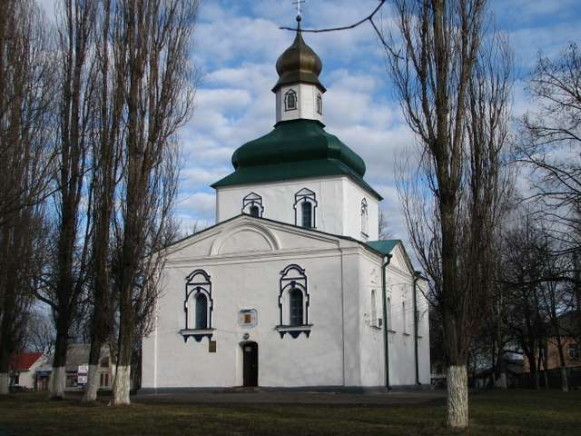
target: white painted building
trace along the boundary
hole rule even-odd
[[[429,384],[429,350],[428,307],[415,272],[400,240],[378,241],[379,194],[364,181],[365,164],[359,156],[336,137],[326,132],[322,123],[324,88],[318,80],[322,67],[319,57],[305,44],[299,31],[293,44],[280,57],[277,63],[278,81],[275,87],[277,124],[272,132],[237,149],[232,158],[235,172],[212,185],[216,190],[217,225],[170,246],[161,279],[161,294],[157,304],[155,328],[143,341],[143,389],[210,388],[253,386],[280,388],[377,388]]]

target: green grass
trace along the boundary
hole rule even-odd
[[[180,403],[136,403],[128,407],[113,408],[102,402],[90,406],[81,404],[77,398],[58,402],[46,401],[46,394],[17,394],[0,398],[0,435],[137,435],[141,434],[160,435],[180,434],[207,435],[223,434],[232,435],[256,434],[275,435],[287,434],[300,435],[360,435],[364,434],[403,435],[434,435],[465,434],[461,432],[451,432],[444,426],[445,406],[443,400],[425,404],[401,406],[289,405],[218,405],[204,406]],[[470,397],[471,425],[466,435],[581,435],[581,390],[569,393],[519,390],[504,392],[485,392]]]

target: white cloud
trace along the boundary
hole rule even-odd
[[[232,171],[230,160],[234,150],[246,142],[268,133],[274,123],[274,96],[270,90],[277,80],[275,64],[277,58],[293,39],[292,32],[279,30],[279,26],[294,26],[294,7],[291,2],[275,2],[271,0],[213,0],[202,2],[193,53],[201,74],[193,119],[180,133],[183,161],[177,210],[185,229],[197,222],[207,226],[214,222],[215,198],[209,185]],[[322,33],[305,33],[305,39],[321,56],[324,66],[321,79],[329,91],[325,95],[325,122],[329,133],[335,134],[365,159],[367,166],[366,178],[385,198],[383,208],[387,210],[391,229],[397,236],[406,238],[394,181],[395,163],[418,150],[413,135],[405,124],[398,103],[393,100],[382,47],[368,22],[356,29],[342,32]],[[492,0],[490,4],[500,28],[509,32],[521,80],[534,64],[537,52],[541,49],[545,55],[554,55],[572,40],[578,40],[579,0],[540,1],[520,0]],[[368,15],[377,5],[377,0],[308,0],[304,6],[303,28],[324,28],[350,24]],[[521,114],[533,107],[523,89],[525,84],[520,80],[514,87],[514,114]],[[38,0],[49,18],[53,20],[56,0]],[[389,28],[391,9],[387,6],[377,18],[378,25]]]

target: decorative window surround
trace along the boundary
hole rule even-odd
[[[253,192],[249,193],[251,194],[246,195],[243,199],[242,209],[241,212],[248,215],[260,217],[263,217],[264,208],[261,196]],[[258,208],[258,215],[253,214],[253,208]]]
[[[361,233],[364,239],[367,240],[368,238],[368,220],[369,222],[368,213],[368,206],[367,201],[364,197],[361,202]]]
[[[284,98],[285,107],[285,111],[297,110],[298,106],[297,101],[298,103],[298,99],[296,91],[292,89],[290,89],[285,93]]]
[[[185,315],[185,328],[179,331],[186,343],[189,337],[193,337],[198,343],[205,337],[211,339],[215,329],[212,328],[212,320],[213,306],[211,277],[203,269],[197,269],[186,277],[184,309]],[[196,328],[196,311],[197,297],[202,294],[206,300],[206,324],[205,328]]]
[[[312,326],[309,322],[308,316],[310,301],[307,285],[307,277],[304,269],[295,264],[290,264],[281,272],[280,287],[278,300],[279,308],[279,325],[275,327],[282,339],[287,332],[291,337],[296,338],[302,333],[309,338]],[[300,291],[302,295],[302,322],[292,325],[291,322],[297,322],[297,320],[291,320],[291,291],[294,292]]]
[[[313,324],[307,324],[309,325],[293,326],[276,326],[275,328],[279,333],[282,339],[287,332],[292,338],[297,338],[303,332],[307,338],[310,336],[311,329],[313,326]]]
[[[178,332],[183,336],[184,342],[187,342],[188,337],[193,337],[196,342],[200,342],[205,337],[212,338],[215,329],[212,328],[208,329],[183,329]]]
[[[306,228],[316,228],[316,209],[318,204],[316,198],[316,194],[312,191],[306,188],[304,188],[295,194],[295,201],[294,205],[295,215],[295,225],[300,226]],[[304,223],[303,220],[305,213],[304,206],[305,208],[307,202],[310,207],[311,221],[310,223]]]

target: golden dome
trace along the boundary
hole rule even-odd
[[[316,85],[324,92],[326,90],[320,82],[318,77],[322,70],[322,63],[320,57],[303,41],[300,25],[300,20],[298,20],[298,28],[295,39],[292,45],[284,51],[277,61],[276,68],[279,76],[279,80],[273,89],[274,92],[284,85],[296,83],[308,83]]]

